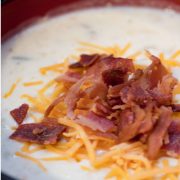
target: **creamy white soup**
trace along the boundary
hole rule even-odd
[[[3,162],[2,171],[19,179],[40,179],[85,180],[98,180],[103,179],[108,170],[106,169],[90,172],[81,170],[80,165],[88,165],[88,162],[84,161],[79,163],[73,161],[56,161],[43,163],[48,170],[47,174],[43,172],[36,165],[30,161],[20,158],[14,155],[17,150],[22,146],[20,143],[7,139],[12,132],[11,127],[16,125],[9,114],[9,111],[26,101],[19,97],[23,94],[35,95],[40,86],[25,87],[21,84],[24,82],[42,80],[44,83],[56,76],[50,72],[47,77],[40,76],[39,71],[40,67],[62,62],[68,55],[75,53],[80,41],[94,43],[107,46],[117,44],[122,47],[129,42],[133,44],[128,53],[130,54],[139,50],[148,50],[152,53],[157,55],[162,51],[167,57],[180,48],[180,14],[176,13],[171,10],[160,10],[147,8],[127,7],[107,7],[105,8],[97,8],[82,10],[51,18],[47,17],[17,34],[2,44],[2,96],[6,93],[14,82],[20,79],[17,87],[11,96],[6,99],[2,98],[2,164]],[[178,79],[180,76],[179,68],[174,68],[174,74]],[[145,64],[145,60],[143,58],[138,61]],[[39,158],[42,154],[37,154],[35,155]]]

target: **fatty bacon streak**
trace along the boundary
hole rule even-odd
[[[172,119],[172,113],[180,111],[180,105],[173,103],[173,96],[172,92],[174,87],[177,83],[177,81],[162,64],[159,58],[149,54],[149,57],[152,62],[147,68],[143,70],[139,69],[135,70],[133,62],[131,59],[123,58],[116,58],[112,56],[94,54],[90,55],[83,54],[80,57],[80,61],[70,65],[68,71],[63,75],[59,76],[56,80],[58,83],[61,82],[69,88],[63,98],[59,98],[50,104],[46,111],[45,116],[46,118],[50,116],[50,113],[57,104],[61,101],[63,101],[67,107],[67,116],[81,125],[91,129],[94,133],[101,134],[105,134],[115,138],[120,142],[135,140],[137,139],[148,145],[148,157],[152,159],[156,158],[162,148],[166,149],[168,154],[171,155],[180,154],[179,141],[179,128],[174,133],[174,124],[180,124]],[[38,126],[47,129],[33,134],[33,131],[35,124],[29,125],[21,125],[11,137],[12,138],[18,140],[26,141],[29,137],[33,136],[33,140],[30,142],[41,143],[55,143],[64,128],[60,127],[57,123],[50,126],[41,122]],[[38,139],[37,137],[45,132],[50,132],[49,139]],[[28,137],[23,132],[28,131],[29,133]],[[21,132],[21,136],[19,136],[19,132]]]

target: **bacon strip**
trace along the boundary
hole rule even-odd
[[[179,155],[180,155],[180,119],[175,119],[177,120],[173,120],[169,128],[168,129],[169,142],[167,144],[166,143],[164,147],[167,151],[167,154],[173,157],[175,157]]]
[[[80,80],[82,75],[80,74],[82,73],[74,72],[69,72],[71,71],[64,73],[66,74],[61,75],[54,79],[58,82],[63,82],[61,81],[66,82],[75,83],[79,80]]]
[[[69,68],[74,69],[75,68],[79,68],[91,66],[93,64],[101,57],[97,54],[90,55],[82,54],[80,57],[80,61],[70,65]]]
[[[180,112],[180,104],[172,104],[170,105],[172,108],[173,112]]]
[[[166,107],[162,107],[161,110],[161,114],[160,118],[157,123],[157,124],[152,132],[149,137],[148,142],[148,157],[151,159],[155,159],[157,156],[159,151],[163,144],[163,140],[168,129],[171,123],[171,120],[172,110]]]
[[[60,103],[60,102],[64,100],[64,95],[63,95],[59,97],[54,100],[48,107],[45,112],[44,117],[48,117],[48,116],[56,105]]]
[[[19,124],[21,124],[24,120],[26,117],[29,107],[29,105],[27,104],[22,104],[21,106],[11,111],[10,112],[11,115],[15,121]]]
[[[135,137],[138,133],[138,131],[143,120],[145,116],[145,114],[143,110],[140,107],[136,106],[131,109],[133,110],[128,109],[127,111],[127,109],[121,112],[120,116],[119,129],[119,138],[120,142],[122,142],[130,140]]]
[[[80,124],[87,127],[91,128],[93,130],[97,130],[103,132],[109,132],[114,130],[115,128],[115,126],[112,121],[109,120],[103,117],[101,117],[97,115],[91,111],[85,116],[79,115],[78,115],[77,119],[75,121]]]
[[[87,79],[83,78],[77,82],[72,86],[71,87],[68,92],[66,96],[64,101],[67,106],[67,115],[69,118],[73,118],[74,117],[74,113],[73,112],[76,105],[76,102],[79,100],[80,96],[80,88],[81,86],[85,81]]]
[[[55,144],[59,140],[60,136],[65,129],[65,127],[60,125],[54,121],[44,121],[46,122],[38,123],[34,123],[19,125],[15,132],[10,136],[10,139],[12,139],[23,142],[28,142],[42,144]]]

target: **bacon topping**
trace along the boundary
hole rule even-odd
[[[87,127],[91,128],[93,130],[98,130],[102,132],[109,132],[114,130],[115,128],[115,126],[112,121],[109,120],[103,117],[99,116],[93,112],[91,110],[86,116],[78,115],[78,116],[75,121],[80,124]]]
[[[159,151],[163,144],[163,140],[170,125],[171,121],[172,110],[166,107],[161,107],[161,113],[160,118],[157,123],[157,124],[152,132],[149,137],[148,142],[148,155],[150,159],[155,159],[157,156]]]
[[[46,122],[38,123],[34,123],[19,125],[15,132],[10,136],[10,138],[18,141],[35,143],[42,144],[55,144],[59,140],[60,136],[65,129],[65,127],[60,125],[54,121],[44,121]]]
[[[172,104],[170,105],[172,108],[173,112],[180,112],[180,104]]]
[[[24,120],[26,117],[29,107],[29,105],[27,104],[22,104],[21,106],[11,111],[10,112],[11,115],[15,121],[19,124],[21,124]]]
[[[131,109],[127,109],[121,112],[120,116],[119,131],[119,139],[121,142],[130,140],[131,139],[135,137],[138,133],[138,131],[142,122],[142,121],[145,116],[144,110],[137,106],[136,106]]]
[[[55,80],[58,82],[63,82],[61,81],[67,82],[74,83],[81,79],[81,75],[82,76],[80,72],[69,72],[71,71],[65,73],[65,74],[58,76]]]
[[[164,146],[167,151],[167,154],[171,156],[176,157],[178,155],[180,155],[180,119],[175,119],[177,120],[173,120],[168,130],[169,142]]]
[[[56,105],[60,103],[62,100],[63,102],[64,96],[63,95],[59,97],[54,100],[48,107],[45,112],[44,117],[48,117],[48,116]]]
[[[158,157],[159,152],[162,147],[166,149],[168,154],[172,156],[180,154],[180,137],[179,122],[173,121],[172,123],[172,112],[180,112],[180,104],[173,104],[173,95],[172,93],[177,81],[162,64],[159,58],[156,57],[147,52],[152,62],[148,67],[143,70],[137,69],[136,71],[132,60],[127,58],[115,57],[111,55],[100,55],[96,54],[88,55],[84,54],[80,56],[80,61],[70,65],[68,71],[64,74],[55,79],[56,81],[62,83],[67,90],[62,98],[60,97],[50,104],[45,113],[45,120],[41,123],[20,125],[16,131],[11,136],[11,138],[21,141],[32,142],[43,144],[52,144],[57,142],[64,128],[56,122],[46,119],[60,101],[64,102],[67,107],[67,116],[84,127],[89,130],[93,130],[93,133],[110,136],[116,139],[120,142],[128,141],[137,139],[148,144],[148,156],[152,159]]]
[[[104,82],[108,85],[112,85],[112,86],[120,84],[127,80],[128,76],[127,74],[123,72],[119,69],[109,69],[111,70],[107,70],[102,73],[102,75]]]
[[[95,62],[100,56],[97,54],[90,55],[82,54],[80,57],[80,61],[70,65],[69,68],[73,69],[74,68],[79,68],[91,66],[94,62],[95,64]]]

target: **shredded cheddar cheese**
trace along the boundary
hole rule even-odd
[[[92,171],[92,169],[86,166],[80,165],[82,166],[80,166],[82,170],[87,171]]]
[[[43,83],[43,81],[36,81],[32,82],[26,82],[22,84],[26,87],[29,86],[34,86],[39,85]]]
[[[17,154],[15,155],[29,160],[32,161],[40,167],[43,171],[47,171],[47,170],[40,161],[35,158],[28,155],[26,155],[20,152],[16,152],[15,154]]]
[[[180,57],[180,50],[178,50],[172,55],[171,55],[169,59],[176,59],[179,55]]]
[[[50,88],[50,87],[54,85],[55,81],[53,80],[49,81],[44,87],[43,85],[43,89],[42,87],[38,92],[41,94],[45,93],[46,90]]]
[[[60,156],[56,156],[58,157],[51,157],[45,158],[41,158],[41,160],[46,161],[56,161],[63,160],[67,160],[69,158],[62,156],[64,157]]]
[[[61,119],[59,119],[60,124],[61,124],[75,128],[78,132],[78,133],[80,136],[86,148],[89,158],[91,163],[93,163],[95,159],[95,153],[92,145],[88,138],[87,134],[86,133],[83,128],[84,127],[82,127],[74,122],[70,120],[63,118]]]
[[[89,171],[106,167],[109,168],[109,172],[105,177],[105,179],[110,179],[114,177],[119,180],[121,179],[130,180],[151,179],[157,175],[160,175],[164,179],[176,180],[180,171],[180,163],[174,166],[170,166],[168,159],[162,160],[163,168],[156,167],[158,161],[151,161],[146,157],[147,145],[142,144],[141,142],[127,143],[120,143],[120,144],[113,139],[96,135],[89,130],[76,123],[76,122],[66,117],[66,107],[64,103],[60,103],[50,112],[50,117],[54,117],[57,118],[59,123],[67,127],[67,131],[62,134],[64,140],[55,145],[45,145],[43,146],[39,145],[32,148],[30,143],[25,143],[21,149],[22,153],[17,151],[16,155],[30,160],[37,164],[41,169],[46,170],[40,160],[47,161],[56,161],[72,159],[79,161],[86,159],[90,161],[92,167],[88,167],[81,165],[80,167],[82,170]],[[32,111],[41,113],[43,115],[49,104],[61,94],[66,93],[67,89],[63,83],[57,82],[55,80],[51,80],[41,88],[37,93],[37,97],[33,97],[27,94],[20,96],[27,99],[32,105]],[[124,48],[117,45],[107,47],[85,42],[80,42],[81,47],[79,50],[84,52],[112,54],[116,57],[126,54],[131,46],[129,42]],[[57,64],[41,68],[40,73],[44,76],[48,71],[61,72],[65,72],[68,66],[68,59],[79,60],[79,56],[74,55],[70,55],[70,58],[65,59],[64,63]],[[176,60],[179,55],[180,57],[180,52],[178,49],[169,59],[165,58],[164,54],[160,53],[159,57],[164,65],[171,68],[177,66],[179,67],[180,63]],[[45,157],[38,159],[25,154],[35,153],[42,150],[56,154],[53,156]],[[136,60],[139,55],[142,55],[142,52],[138,51],[126,57]],[[24,83],[24,86],[40,85],[42,81],[38,81],[34,82],[30,82]],[[77,103],[77,107],[84,107],[84,102],[82,97]],[[175,88],[173,94],[180,94],[180,83]],[[92,86],[92,84],[87,82],[83,84],[82,89],[85,89]],[[7,98],[12,93],[16,86],[15,84],[6,95]],[[41,121],[31,113],[30,116],[35,122]],[[139,68],[143,69],[146,67],[140,64],[135,64],[135,69]],[[53,92],[48,96],[46,92],[54,86]],[[76,110],[74,114],[83,113],[83,110]],[[91,99],[90,98],[87,104],[87,98],[86,101],[87,105],[91,103]],[[147,51],[145,56],[151,56]],[[133,173],[128,173],[130,169]]]
[[[13,83],[8,92],[4,94],[4,96],[2,97],[6,98],[10,97],[15,90],[17,86],[18,82],[19,84],[20,79],[19,79],[14,83]]]

